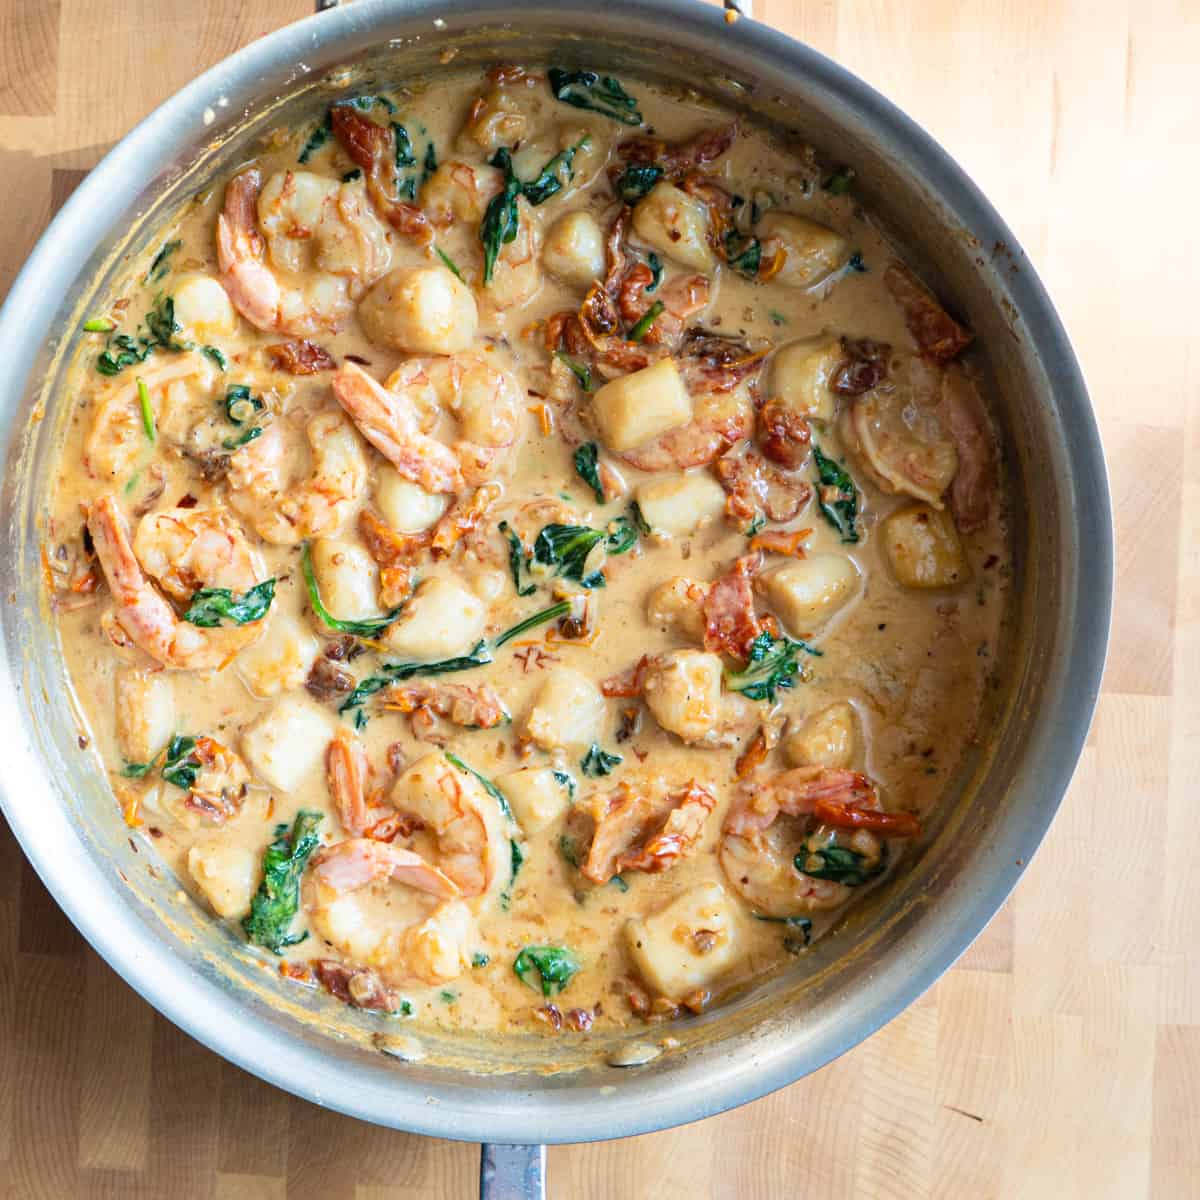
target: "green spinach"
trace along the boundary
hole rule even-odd
[[[574,452],[573,460],[575,469],[580,478],[593,490],[598,503],[603,504],[607,502],[599,475],[598,446],[594,441],[580,445]]]
[[[391,127],[394,136],[395,150],[395,163],[398,168],[405,168],[416,165],[417,160],[413,152],[411,138],[405,126],[396,122],[392,122]]]
[[[389,613],[379,618],[359,620],[346,620],[335,617],[327,610],[321,598],[312,563],[309,545],[305,543],[301,557],[301,565],[311,606],[318,617],[327,627],[357,637],[373,637],[394,622],[403,607],[402,603]]]
[[[319,844],[317,827],[324,817],[321,813],[303,810],[296,815],[290,834],[285,823],[276,827],[274,840],[266,849],[263,856],[263,878],[251,903],[250,913],[241,921],[249,942],[279,954],[287,947],[300,943],[308,936],[306,931],[298,935],[288,932],[299,908],[300,881],[307,862]]]
[[[817,490],[820,511],[826,519],[840,534],[842,542],[852,544],[860,541],[857,527],[858,507],[858,490],[852,478],[842,466],[822,452],[819,446],[813,442],[813,459],[817,469],[819,486]]]
[[[526,565],[526,560],[523,542],[518,534],[509,525],[507,521],[501,521],[498,527],[500,532],[507,540],[509,547],[508,561],[510,570],[517,596],[523,597],[532,594],[536,589],[536,584],[530,583],[522,588],[521,581],[522,570]]]
[[[590,367],[577,361],[562,351],[554,351],[555,357],[565,364],[575,376],[584,392],[589,394],[593,389],[593,382]]]
[[[833,195],[842,195],[847,193],[851,188],[855,175],[855,170],[847,165],[834,170],[822,183],[823,189]]]
[[[551,91],[557,100],[578,108],[599,113],[628,126],[642,125],[642,116],[637,107],[637,101],[629,95],[615,78],[587,70],[568,71],[561,68],[551,68],[548,73],[548,80]]]
[[[799,656],[801,652],[821,657],[822,652],[801,641],[795,641],[784,636],[775,637],[768,631],[764,631],[756,637],[751,645],[746,666],[741,671],[724,673],[727,690],[739,692],[752,700],[774,702],[778,690],[794,687],[801,670]]]
[[[174,299],[168,296],[160,296],[155,305],[146,315],[145,323],[154,343],[154,347],[173,352],[185,352],[194,349],[194,343],[177,339],[175,335],[182,332],[182,327],[175,318]]]
[[[880,874],[884,870],[885,862],[883,855],[874,864],[868,864],[865,856],[849,848],[832,843],[815,849],[805,846],[795,855],[794,866],[797,871],[812,878],[837,882],[849,887],[861,886]]]
[[[518,198],[523,195],[531,205],[537,206],[554,196],[573,178],[573,163],[576,153],[590,143],[590,135],[585,135],[578,143],[560,152],[548,161],[534,180],[524,184],[516,174],[510,149],[503,147],[498,148],[489,162],[504,172],[505,182],[500,192],[489,202],[480,225],[479,238],[484,250],[484,284],[491,283],[498,256],[503,246],[514,242],[519,229]]]
[[[514,973],[524,983],[535,990],[540,987],[543,996],[548,997],[561,993],[577,973],[582,969],[582,965],[575,953],[567,947],[548,945],[531,945],[523,948],[515,958],[513,966]],[[536,980],[529,977],[536,973]]]
[[[664,175],[663,167],[651,164],[630,164],[619,176],[615,185],[618,196],[627,204],[635,204],[647,195]]]
[[[165,243],[154,258],[145,279],[145,283],[156,283],[161,281],[168,273],[170,269],[169,258],[182,247],[182,241],[177,239]]]
[[[533,560],[544,567],[552,568],[555,575],[577,581],[585,588],[591,589],[605,586],[605,581],[602,569],[587,570],[587,561],[592,551],[602,541],[609,555],[616,555],[627,552],[637,542],[638,530],[627,517],[617,517],[608,530],[561,524],[548,524],[539,533],[533,547]]]
[[[430,662],[416,662],[396,664],[384,664],[381,668],[385,675],[367,677],[359,683],[338,708],[338,713],[343,714],[359,709],[372,695],[396,682],[420,676],[430,676],[456,672],[490,664],[494,661],[485,641],[481,639],[468,655]],[[363,727],[359,720],[361,714],[356,713],[355,720],[358,727]]]
[[[479,238],[484,250],[484,268],[483,281],[485,285],[492,281],[495,265],[502,247],[515,241],[519,227],[519,213],[516,200],[521,194],[523,186],[513,170],[510,152],[506,148],[500,147],[491,161],[492,165],[500,167],[505,171],[505,181],[501,190],[488,204],[480,225]]]
[[[572,606],[570,600],[563,600],[545,609],[539,611],[523,619],[507,629],[493,641],[493,647],[498,649],[509,641],[542,624],[569,614]]]
[[[581,769],[584,775],[593,778],[608,776],[619,765],[623,762],[623,756],[606,752],[597,744],[593,742],[581,762]]]
[[[791,955],[801,955],[811,943],[812,923],[810,918],[799,916],[777,917],[754,912],[751,916],[757,920],[782,924],[789,930],[782,939],[783,948]]]
[[[203,767],[202,762],[193,754],[198,740],[194,737],[176,734],[170,740],[165,751],[165,760],[161,770],[163,780],[185,791],[190,790],[194,785]]]
[[[228,386],[224,402],[227,419],[235,425],[241,425],[247,420],[252,419],[256,413],[264,410],[265,405],[261,398],[252,395],[249,385],[243,384],[233,384]]]
[[[635,343],[642,341],[649,332],[654,323],[664,310],[664,303],[660,300],[656,300],[647,311],[634,325],[629,331],[628,340]]]
[[[99,373],[106,376],[115,376],[128,367],[145,361],[149,355],[159,349],[175,352],[184,352],[194,349],[194,343],[178,340],[175,335],[182,331],[174,316],[174,301],[160,296],[146,317],[144,334],[140,324],[133,335],[114,332],[115,325],[110,324],[104,350],[98,355],[95,366]]]
[[[251,588],[241,595],[224,588],[203,588],[195,592],[183,620],[197,626],[207,628],[219,627],[223,620],[236,625],[248,624],[264,619],[275,596],[276,579],[270,578]]]
[[[746,278],[753,279],[757,277],[762,262],[762,245],[757,237],[749,237],[731,229],[725,236],[723,243],[724,253],[727,264],[733,269]]]
[[[590,135],[585,134],[577,143],[562,150],[548,161],[534,180],[524,183],[522,189],[524,195],[531,205],[538,206],[562,190],[563,186],[573,179],[574,171],[573,164],[577,153],[590,145],[591,139]]]
[[[302,164],[308,163],[313,155],[319,151],[327,142],[332,135],[332,127],[331,116],[328,111],[319,125],[317,125],[309,136],[298,155],[298,162]]]
[[[658,287],[662,279],[664,273],[664,269],[660,259],[654,252],[650,252],[647,259],[647,263],[652,273],[652,281],[646,288],[647,293],[655,291]]]

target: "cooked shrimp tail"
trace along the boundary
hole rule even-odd
[[[450,878],[415,852],[387,843],[364,838],[356,838],[325,848],[314,858],[312,870],[318,881],[337,892],[354,891],[376,881],[392,879],[409,887],[443,899],[457,897],[461,891]]]
[[[88,510],[87,525],[100,564],[116,606],[116,620],[121,629],[142,650],[164,666],[178,669],[204,670],[220,668],[261,633],[261,620],[227,628],[204,628],[182,621],[165,598],[157,591],[135,553],[123,515],[113,495],[99,497]],[[197,574],[187,574],[199,584],[213,584],[204,554],[213,553],[224,566],[230,551],[229,535],[209,529],[188,539],[185,549]],[[169,576],[164,564],[164,579],[182,589],[185,580],[172,563]],[[252,573],[246,588],[257,582],[256,557],[246,567]],[[172,521],[169,512],[146,518],[152,522]]]
[[[354,363],[347,361],[333,378],[333,388],[337,399],[365,438],[392,463],[403,477],[434,493],[456,493],[465,486],[457,458],[447,446],[421,431],[416,411],[406,398],[390,392]]]
[[[359,739],[345,729],[338,729],[326,752],[326,767],[328,788],[343,826],[353,837],[361,837],[371,824],[367,802],[366,790],[370,769],[365,748]]]

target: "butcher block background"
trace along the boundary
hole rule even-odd
[[[1118,598],[1104,695],[1075,782],[1044,845],[1012,899],[960,964],[911,1009],[843,1059],[778,1094],[706,1123],[631,1140],[550,1150],[550,1193],[557,1198],[955,1197],[1172,1198],[1200,1195],[1200,306],[1200,73],[1200,0],[758,0],[760,17],[840,61],[896,102],[950,149],[1015,229],[1050,289],[1079,350],[1103,427],[1116,505]],[[165,1022],[92,953],[58,911],[0,822],[0,1197],[387,1200],[475,1195],[478,1149],[367,1127],[287,1096],[227,1064]],[[303,0],[0,0],[0,297],[47,221],[113,141],[198,72],[266,32],[309,12]]]

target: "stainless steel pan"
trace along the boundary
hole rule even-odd
[[[360,2],[295,24],[252,44],[178,93],[127,136],[86,179],[37,246],[9,296],[0,324],[0,430],[3,434],[2,611],[0,784],[7,818],[44,882],[89,941],[129,983],[179,1026],[233,1062],[302,1097],[369,1121],[443,1137],[525,1145],[620,1137],[694,1120],[745,1102],[802,1077],[859,1042],[917,997],[956,959],[1002,903],[1033,854],[1068,783],[1089,723],[1105,656],[1112,581],[1111,519],[1102,451],[1079,368],[1054,310],[1015,239],[980,193],[932,140],[871,89],[813,51],[745,18],[727,25],[721,12],[696,3],[568,0]],[[911,865],[789,973],[765,982],[726,1007],[672,1028],[680,1046],[661,1054],[656,1031],[624,1038],[489,1040],[382,1036],[379,1022],[277,981],[129,842],[95,760],[77,746],[77,725],[40,589],[39,540],[55,446],[73,398],[61,386],[64,361],[92,297],[148,237],[157,215],[228,168],[254,139],[279,122],[312,119],[332,98],[380,79],[392,85],[435,72],[448,49],[456,66],[514,60],[594,66],[689,86],[806,138],[836,161],[853,164],[862,198],[931,279],[966,313],[990,364],[1014,489],[1018,569],[1014,618],[988,741],[948,791],[942,820]],[[535,1152],[503,1160],[484,1153],[489,1186],[532,1186],[541,1169]]]

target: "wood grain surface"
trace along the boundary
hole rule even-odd
[[[1197,197],[1200,175],[1200,0],[757,0],[760,17],[823,50],[882,90],[948,147],[1010,222],[1048,284],[1081,355],[1103,425],[1117,509],[1119,579],[1115,629],[1103,697],[1077,778],[1046,843],[1009,904],[963,960],[928,995],[868,1042],[811,1078],[732,1114],[655,1136],[550,1151],[551,1194],[556,1198],[945,1197],[1200,1197],[1200,332]],[[368,1127],[297,1101],[228,1065],[160,1019],[80,941],[3,829],[0,833],[0,1196],[368,1200],[474,1196],[478,1150]],[[0,296],[50,215],[114,140],[200,70],[270,29],[308,13],[306,0],[0,0]]]

